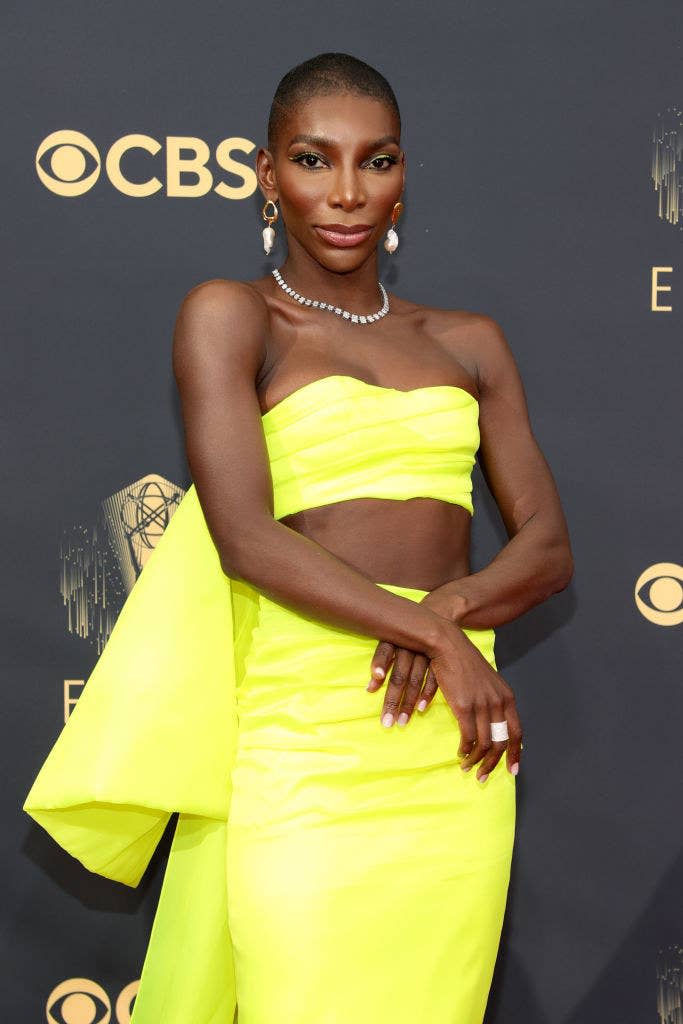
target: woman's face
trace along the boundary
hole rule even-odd
[[[346,93],[312,97],[291,111],[282,125],[273,151],[260,149],[257,158],[257,172],[263,196],[277,201],[288,234],[290,254],[298,243],[320,264],[335,272],[348,272],[363,264],[373,252],[387,229],[394,205],[399,199],[404,188],[405,158],[400,146],[398,120],[387,105],[373,98]]]

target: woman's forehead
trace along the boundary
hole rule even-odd
[[[376,98],[354,93],[317,94],[299,102],[287,115],[281,129],[281,138],[284,145],[289,146],[295,141],[305,141],[312,138],[325,140],[330,143],[347,145],[379,141],[381,145],[387,145],[392,141],[399,146],[398,118],[389,106]]]

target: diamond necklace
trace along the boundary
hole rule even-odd
[[[389,301],[387,293],[382,283],[378,282],[383,298],[383,304],[380,310],[375,313],[366,315],[356,314],[320,300],[312,300],[301,295],[286,283],[278,269],[274,268],[272,273],[278,285],[288,294],[301,304],[304,305],[329,311],[351,322],[364,324],[373,322],[382,318],[389,312]]]

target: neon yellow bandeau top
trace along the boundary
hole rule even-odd
[[[473,516],[471,473],[480,441],[478,400],[466,390],[454,385],[432,385],[405,391],[369,383],[349,375],[329,375],[302,386],[262,415],[273,484],[275,520],[306,509],[354,498],[367,497],[402,499],[432,497],[465,507]]]

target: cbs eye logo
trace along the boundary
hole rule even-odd
[[[105,172],[111,184],[121,193],[136,198],[146,198],[164,189],[164,182],[152,172],[142,181],[131,181],[121,168],[128,154],[135,150],[148,154],[148,159],[142,158],[153,170],[163,172],[167,196],[183,198],[200,198],[213,191],[223,198],[237,200],[245,199],[254,193],[257,187],[255,170],[233,157],[235,152],[249,155],[256,145],[248,139],[237,137],[226,138],[217,145],[214,156],[219,168],[229,173],[238,183],[230,183],[221,180],[214,184],[214,175],[207,165],[211,157],[209,146],[200,138],[185,136],[167,136],[163,145],[149,135],[129,134],[115,141],[108,150],[104,159]],[[46,189],[62,197],[76,197],[87,193],[99,179],[102,167],[102,159],[96,146],[88,137],[77,131],[64,129],[52,133],[42,140],[36,152],[35,165],[37,176]]]
[[[111,1024],[111,1004],[108,995],[104,989],[94,981],[84,978],[72,978],[61,982],[49,995],[46,1006],[46,1018],[49,1024]],[[125,987],[118,996],[115,1007],[116,1021],[120,1024],[129,1024],[135,997],[139,987],[139,979]]]
[[[634,594],[636,605],[643,616],[649,621],[662,626],[674,626],[683,622],[683,567],[674,563],[657,563],[646,569],[636,581]]]

